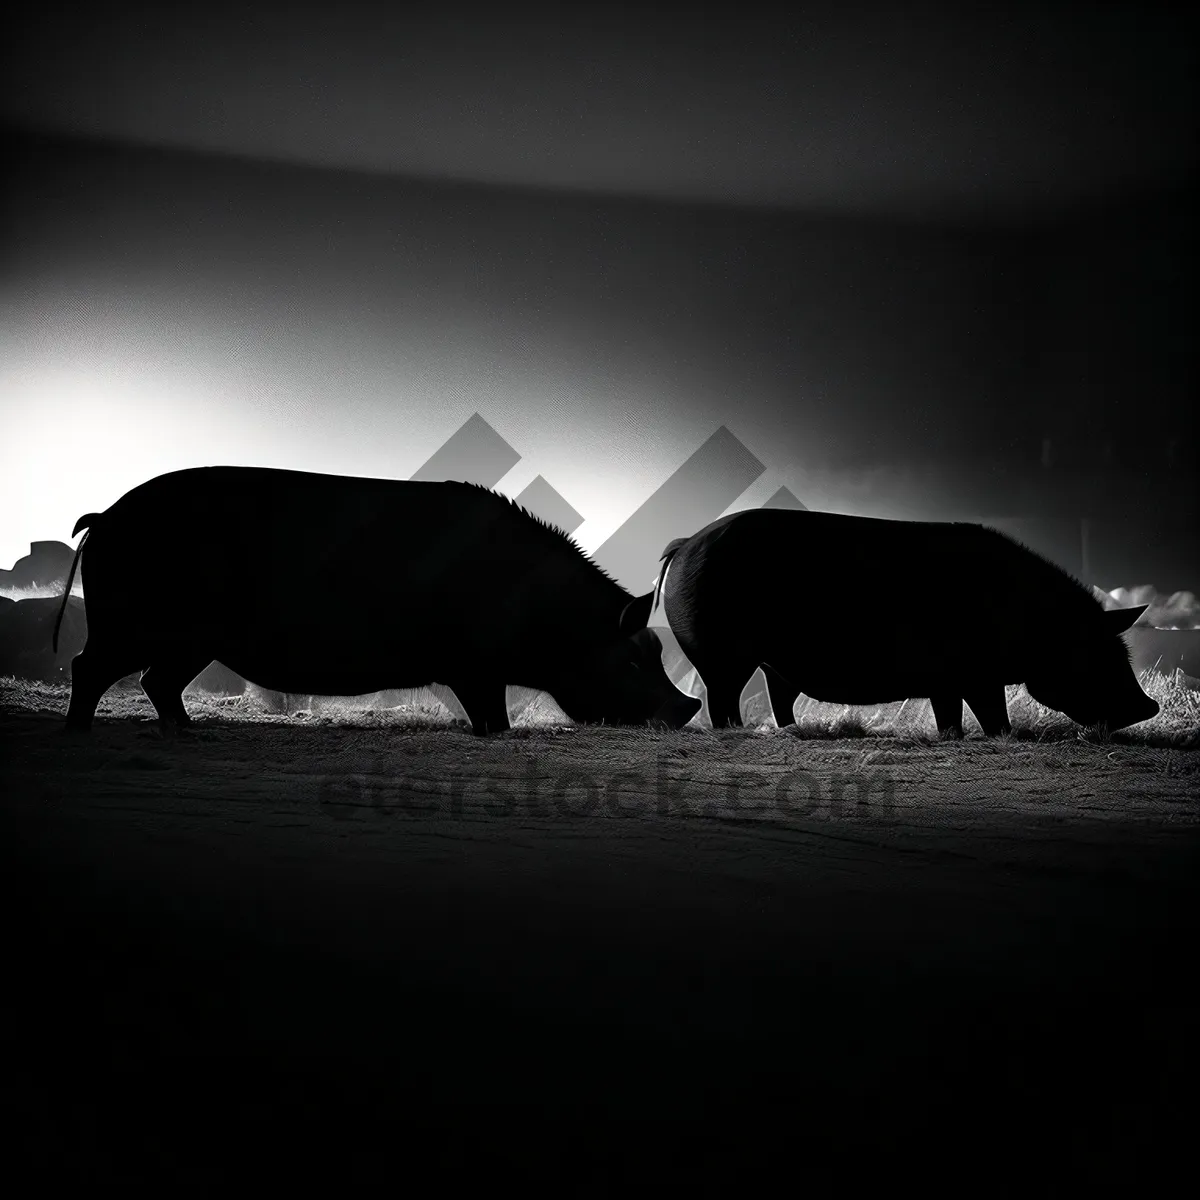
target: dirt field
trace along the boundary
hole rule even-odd
[[[316,1147],[336,1121],[360,1130],[363,1159],[431,1155],[449,1172],[467,1151],[558,1187],[586,1169],[601,1178],[652,1158],[675,1179],[741,1179],[751,1163],[781,1156],[797,1173],[829,1160],[843,1174],[861,1160],[918,1161],[954,1148],[1015,1161],[1048,1151],[1081,1179],[1129,1170],[1143,1183],[1190,1134],[1195,1087],[1200,753],[1122,740],[806,736],[804,730],[645,732],[531,725],[485,740],[410,713],[274,718],[206,707],[193,733],[165,740],[135,695],[108,704],[89,739],[61,733],[66,689],[0,689],[6,877],[16,885],[8,941],[9,1081],[21,1146],[45,1164],[87,1145],[92,1179],[135,1161],[154,1179],[204,1178],[208,1166],[179,1148],[192,1113],[219,1114],[223,1144],[287,1137]]]

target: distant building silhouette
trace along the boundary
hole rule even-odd
[[[11,570],[0,569],[0,591],[30,589],[55,586],[64,580],[69,571],[75,550],[62,541],[36,541],[31,544],[30,553],[17,560]]]
[[[766,469],[726,427],[722,426],[629,517],[627,521],[596,550],[592,558],[636,595],[648,590],[647,577],[652,576],[663,548],[674,538],[690,535],[721,515]]]
[[[520,455],[476,412],[410,478],[414,481],[460,481],[476,483],[492,488],[520,461]]]
[[[539,474],[516,498],[516,502],[535,515],[569,534],[573,533],[584,520],[583,516],[574,510],[546,480]]]

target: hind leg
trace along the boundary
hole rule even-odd
[[[963,699],[977,719],[985,735],[989,737],[1011,732],[1011,725],[1008,718],[1005,689],[1001,686],[996,690],[968,694]]]
[[[175,727],[189,725],[192,721],[182,701],[182,692],[212,661],[212,657],[201,654],[181,654],[177,657],[161,657],[155,659],[141,677],[142,686],[158,713],[164,733]]]
[[[145,662],[136,653],[120,652],[102,646],[94,646],[90,639],[84,649],[72,662],[72,688],[66,723],[66,732],[87,732],[91,727],[97,705],[104,694],[112,685],[141,668]]]
[[[930,701],[939,734],[949,732],[958,737],[962,737],[963,702],[961,697],[943,694],[938,696],[931,696]]]
[[[742,693],[757,664],[747,664],[737,667],[725,663],[701,665],[692,660],[705,685],[710,721],[713,729],[743,726],[740,702]]]
[[[768,694],[774,718],[778,727],[782,728],[795,722],[794,708],[798,689],[790,683],[772,667],[762,663],[762,669],[767,682]]]

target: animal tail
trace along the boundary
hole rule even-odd
[[[75,552],[53,631],[52,645],[54,653],[57,654],[58,640],[61,625],[73,584],[81,553],[90,533],[91,527],[99,518],[99,514],[89,513],[78,520],[72,533],[72,537],[76,536],[82,528],[86,531]]]
[[[658,606],[670,561],[678,550],[689,540],[685,538],[677,538],[670,542],[660,556],[662,566],[655,584],[654,597],[651,612],[656,611]]]

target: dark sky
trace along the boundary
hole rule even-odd
[[[1036,510],[1055,489],[1025,480],[1050,436],[1055,454],[1091,464],[1087,499],[1161,474],[1169,441],[1191,442],[1190,207],[1190,42],[1163,14],[1114,8],[1069,21],[1066,9],[1013,7],[983,24],[911,7],[799,9],[785,24],[733,18],[686,26],[608,8],[589,26],[378,20],[353,6],[236,21],[209,5],[192,18],[101,6],[38,11],[17,30],[5,108],[13,126],[55,136],[11,138],[0,298],[3,342],[0,558],[10,561],[34,538],[66,537],[76,518],[158,471],[209,461],[406,477],[477,411],[523,456],[500,486],[512,495],[541,473],[584,518],[578,540],[592,550],[721,424],[768,468],[735,507],[761,503],[783,484],[810,506],[885,515],[991,516]]]
[[[1177,176],[1194,149],[1195,51],[1184,5],[1011,3],[993,6],[914,2],[699,6],[689,13],[652,5],[577,4],[556,15],[544,6],[382,6],[373,2],[159,5],[95,0],[35,6],[13,21],[5,107],[24,123],[326,165],[477,180],[840,211],[997,214],[1058,206],[1135,183]]]

